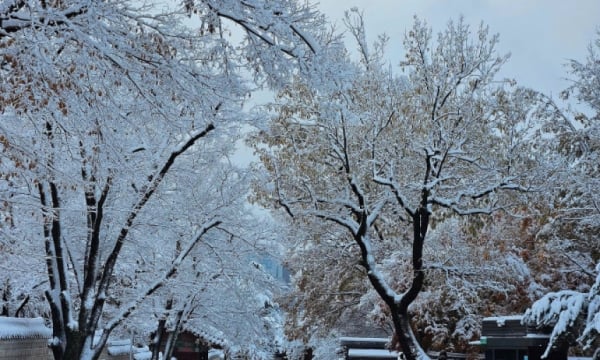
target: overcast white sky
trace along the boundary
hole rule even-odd
[[[390,37],[389,52],[391,62],[395,65],[402,59],[401,45],[405,32],[412,26],[414,14],[426,20],[436,33],[442,30],[450,18],[456,19],[462,14],[475,31],[481,21],[490,26],[490,33],[500,33],[500,43],[498,49],[503,53],[509,52],[513,55],[504,68],[503,76],[515,78],[521,85],[532,87],[550,94],[554,97],[567,86],[565,63],[570,59],[584,60],[587,54],[587,46],[597,35],[596,31],[600,26],[600,0],[390,0],[315,0],[319,9],[341,28],[344,11],[352,7],[357,7],[363,11],[368,38],[374,39],[378,34],[385,33]]]

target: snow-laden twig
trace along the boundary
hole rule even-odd
[[[103,327],[104,332],[99,343],[105,343],[111,331],[129,317],[134,310],[146,299],[164,285],[167,280],[174,276],[182,262],[189,254],[192,250],[202,239],[205,234],[212,229],[218,227],[222,222],[219,220],[211,220],[202,225],[197,234],[188,245],[172,262],[170,267],[164,271],[162,275],[143,291],[139,295],[136,299],[126,306],[111,320]]]

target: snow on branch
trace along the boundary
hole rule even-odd
[[[522,321],[537,327],[555,326],[558,325],[566,328],[566,325],[572,325],[575,319],[579,314],[585,302],[585,294],[576,291],[566,290],[556,292],[552,292],[545,295],[534,303],[531,308],[527,310]],[[559,324],[563,321],[563,325]]]
[[[187,134],[174,149],[162,167],[155,176],[153,176],[150,184],[130,213],[125,225],[121,230],[117,243],[118,244],[123,241],[128,232],[130,227],[140,211],[150,199],[174,163],[178,156],[179,156],[196,143],[196,141],[204,137],[213,130],[215,129],[214,125],[210,123],[203,129]],[[119,251],[121,248],[114,249],[109,258],[115,255],[115,251]]]
[[[86,13],[88,10],[87,6],[77,6],[69,8],[59,12],[58,11],[48,12],[47,16],[42,16],[35,18],[28,16],[29,12],[20,11],[25,5],[25,1],[16,1],[5,9],[0,9],[0,39],[7,37],[14,33],[18,32],[30,27],[39,28],[43,25],[54,27],[66,24],[69,20]]]
[[[488,215],[500,209],[495,207],[471,208],[460,208],[460,200],[453,199],[449,199],[438,197],[432,197],[429,203],[431,204],[440,206],[451,210],[459,215],[474,215],[481,214]]]
[[[549,326],[553,328],[548,345],[542,357],[543,358],[547,357],[554,343],[562,336],[569,332],[575,325],[575,323],[582,314],[586,301],[586,294],[569,290],[565,290],[557,292],[552,292],[547,294],[533,304],[532,307],[525,312],[522,322],[528,325],[540,328]]]
[[[233,11],[229,11],[222,6],[212,4],[208,1],[205,3],[211,11],[212,11],[219,17],[229,20],[243,28],[247,34],[255,37],[269,46],[277,47],[280,51],[293,58],[298,58],[299,54],[295,51],[294,47],[284,46],[281,44],[286,42],[277,38],[279,34],[274,33],[272,28],[274,24],[271,23],[266,25],[260,23],[260,19],[254,19],[251,17],[238,15]],[[290,21],[289,21],[274,10],[273,16],[269,17],[269,20],[277,19],[283,23],[296,36],[306,45],[312,54],[316,54],[319,48],[318,43],[311,35],[300,29]],[[250,10],[257,12],[256,8],[248,4],[244,4],[248,7],[253,8]]]
[[[363,261],[363,265],[367,273],[369,280],[374,288],[384,301],[392,308],[395,304],[399,304],[402,298],[403,297],[398,294],[389,286],[382,273],[378,269],[373,252],[374,254],[370,238],[366,232],[368,227],[362,224],[359,229],[359,233],[355,234],[355,240],[361,250],[361,256]]]
[[[373,180],[378,184],[386,186],[390,188],[395,197],[397,201],[399,206],[407,212],[409,216],[413,217],[415,213],[412,209],[409,208],[409,203],[407,199],[403,194],[400,189],[400,185],[396,182],[389,180],[377,175],[373,175]]]
[[[130,229],[141,210],[150,199],[178,157],[180,155],[195,144],[198,140],[208,135],[215,127],[211,122],[206,127],[187,134],[174,149],[162,167],[155,176],[153,176],[150,184],[139,200],[130,212],[124,225],[121,229],[113,248],[105,262],[104,269],[98,287],[98,293],[105,293],[109,286],[113,270],[122,247],[128,234]],[[103,305],[103,301],[96,301],[92,312],[95,319],[99,319]]]
[[[522,186],[511,181],[515,179],[504,179],[502,182],[478,191],[472,192],[460,192],[453,198],[446,198],[433,195],[429,201],[429,203],[433,205],[437,205],[451,210],[460,215],[490,214],[502,208],[490,206],[479,208],[475,207],[471,208],[464,208],[463,206],[465,201],[464,199],[476,200],[481,199],[498,191],[504,190],[511,191],[528,192],[532,190]]]
[[[340,198],[332,200],[331,200],[324,198],[319,197],[315,197],[315,201],[318,203],[325,204],[329,204],[341,206],[348,209],[352,212],[355,213],[359,213],[362,211],[359,205],[353,202],[349,199],[344,199]]]
[[[349,218],[345,218],[341,216],[335,215],[328,212],[313,210],[315,211],[308,211],[308,215],[314,216],[319,218],[333,222],[345,228],[350,231],[352,235],[356,235],[359,230],[359,224],[355,221]]]
[[[596,266],[597,278],[587,297],[588,304],[586,325],[578,341],[584,344],[585,348],[591,346],[596,338],[600,337],[600,263]]]
[[[600,335],[600,263],[596,266],[597,276],[594,284],[588,293],[566,290],[548,293],[534,303],[525,313],[522,320],[524,324],[538,328],[551,327],[553,328],[548,345],[542,357],[546,358],[555,343],[566,335],[577,333],[581,334],[577,340],[585,349],[593,345]]]
[[[584,343],[584,348],[588,348],[593,345],[594,338],[600,336],[600,298],[597,297],[594,301],[594,303],[590,305],[590,315],[585,328],[581,336],[578,340]],[[595,312],[592,312],[592,307]]]
[[[172,263],[170,267],[165,271],[161,277],[152,284],[127,306],[109,322],[108,322],[104,328],[103,338],[108,339],[108,335],[114,328],[120,324],[147,298],[163,286],[167,280],[174,276],[178,268],[182,262],[208,231],[219,226],[223,222],[218,220],[211,220],[203,225],[198,231],[196,236],[194,238]]]

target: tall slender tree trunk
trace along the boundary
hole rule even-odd
[[[180,332],[181,328],[184,311],[182,307],[181,309],[177,311],[174,322],[175,324],[174,329],[168,335],[163,356],[164,359],[171,359],[173,352],[175,349],[176,342]]]
[[[162,317],[158,322],[156,333],[152,340],[151,348],[152,352],[152,356],[151,360],[159,360],[159,355],[163,341],[166,331],[166,324],[169,312],[172,308],[173,302],[173,298],[171,297],[167,299],[165,306],[165,311]]]

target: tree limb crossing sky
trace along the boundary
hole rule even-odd
[[[363,11],[367,34],[371,42],[378,34],[385,33],[391,38],[388,49],[391,64],[396,66],[402,58],[402,42],[405,32],[413,25],[413,16],[416,15],[425,20],[433,27],[435,33],[442,30],[449,20],[464,15],[466,22],[475,30],[481,21],[490,26],[490,33],[500,33],[500,43],[498,48],[501,53],[511,52],[512,56],[508,63],[504,66],[502,76],[514,78],[522,85],[543,91],[556,99],[559,92],[568,85],[565,63],[570,59],[585,61],[588,45],[596,36],[596,31],[600,29],[600,0],[577,0],[568,2],[563,0],[360,0],[319,0],[317,7],[341,28],[344,11],[354,7]]]

